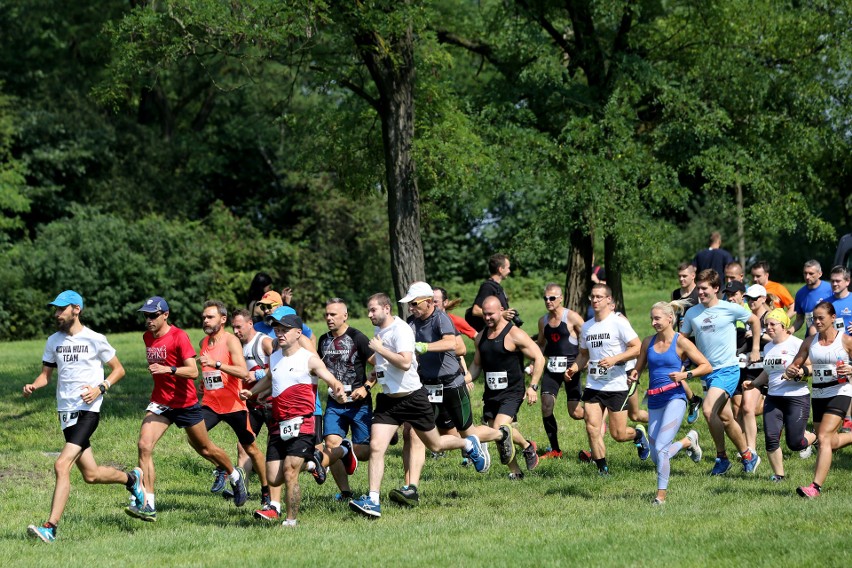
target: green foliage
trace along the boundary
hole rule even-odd
[[[14,115],[12,111],[14,99],[6,95],[0,89],[0,213],[0,251],[9,239],[10,232],[19,230],[24,226],[20,215],[29,212],[30,208],[29,188],[26,183],[26,167],[21,161],[14,158],[12,152],[13,139],[17,132]]]

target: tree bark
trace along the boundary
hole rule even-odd
[[[579,229],[574,229],[570,235],[570,245],[568,257],[566,278],[564,294],[565,305],[579,313],[585,319],[589,304],[588,297],[591,285],[591,270],[593,251],[593,239],[591,234]]]
[[[606,281],[612,292],[612,296],[617,310],[627,317],[626,309],[624,303],[622,276],[622,271],[620,263],[621,258],[617,236],[612,233],[608,233],[604,239],[604,264],[606,272]]]

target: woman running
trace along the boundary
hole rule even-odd
[[[713,370],[710,363],[692,342],[674,330],[675,310],[682,311],[683,305],[677,302],[659,302],[653,305],[650,313],[652,326],[658,333],[644,339],[635,369],[630,373],[630,380],[635,382],[646,367],[649,373],[648,398],[649,423],[648,434],[652,449],[651,456],[657,468],[658,491],[652,504],[659,505],[665,502],[670,471],[670,459],[683,448],[695,463],[701,460],[702,452],[698,442],[698,433],[691,429],[685,438],[673,443],[674,438],[683,420],[688,400],[683,381],[708,374]],[[696,365],[691,372],[684,372],[682,360],[687,357]]]
[[[816,435],[806,430],[810,409],[810,398],[807,382],[801,382],[804,377],[805,361],[796,376],[791,380],[785,376],[785,372],[802,345],[802,340],[792,335],[792,323],[784,310],[779,308],[767,313],[765,320],[765,329],[771,340],[764,348],[764,369],[757,378],[743,382],[744,398],[751,392],[755,392],[758,388],[768,384],[768,391],[764,407],[764,427],[766,451],[774,473],[769,480],[776,482],[784,481],[785,475],[780,440],[782,426],[785,432],[787,446],[794,451],[804,450],[815,441]]]
[[[819,496],[831,465],[833,451],[852,443],[852,433],[837,433],[852,398],[852,385],[849,381],[852,371],[849,361],[852,350],[852,337],[835,328],[836,311],[829,301],[822,301],[813,309],[813,325],[817,333],[805,339],[793,362],[784,373],[788,379],[795,379],[802,371],[805,361],[809,358],[812,364],[812,402],[814,427],[817,433],[817,458],[813,481],[810,485],[797,488],[797,492],[801,497],[814,498]]]

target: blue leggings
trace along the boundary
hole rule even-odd
[[[649,427],[648,432],[651,448],[651,457],[657,469],[658,490],[667,490],[670,473],[670,460],[683,448],[680,442],[673,442],[682,422],[686,409],[686,401],[680,397],[669,401],[664,407],[655,409],[649,408]]]

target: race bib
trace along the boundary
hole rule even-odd
[[[818,383],[831,381],[836,379],[836,364],[813,364],[813,374],[814,382]]]
[[[567,357],[563,356],[552,356],[548,358],[547,365],[547,371],[554,373],[563,373],[567,370],[568,366]]]
[[[588,368],[588,376],[593,379],[602,380],[607,378],[609,373],[610,369],[599,366],[599,361],[590,361]]]
[[[490,390],[505,390],[508,386],[508,379],[507,374],[504,370],[503,372],[494,372],[486,373],[486,387]]]
[[[809,327],[813,325],[813,312],[806,312],[805,315],[806,323],[807,327]]]
[[[428,392],[428,396],[430,403],[442,403],[443,399],[444,385],[424,385]]]
[[[292,419],[279,422],[279,433],[281,441],[286,441],[298,436],[300,432],[300,428],[303,421],[303,417],[297,417]]]
[[[152,412],[153,414],[160,415],[172,409],[169,407],[152,402],[150,402],[146,409],[147,412]]]
[[[221,371],[217,370],[212,371],[203,371],[203,375],[204,387],[207,390],[218,390],[224,388],[224,383],[221,375]]]
[[[78,421],[79,417],[79,411],[75,411],[73,412],[59,412],[59,418],[62,430],[75,425]]]
[[[770,373],[775,372],[782,372],[786,370],[786,366],[783,359],[779,357],[774,358],[765,358],[763,362],[763,369]]]
[[[352,390],[352,385],[344,384],[344,392],[347,394],[343,402],[352,402],[351,394]],[[334,399],[334,394],[333,389],[329,387],[328,390],[328,394],[330,398]]]
[[[765,367],[765,362],[763,361],[759,361],[749,364],[747,364],[746,369],[764,369]]]

